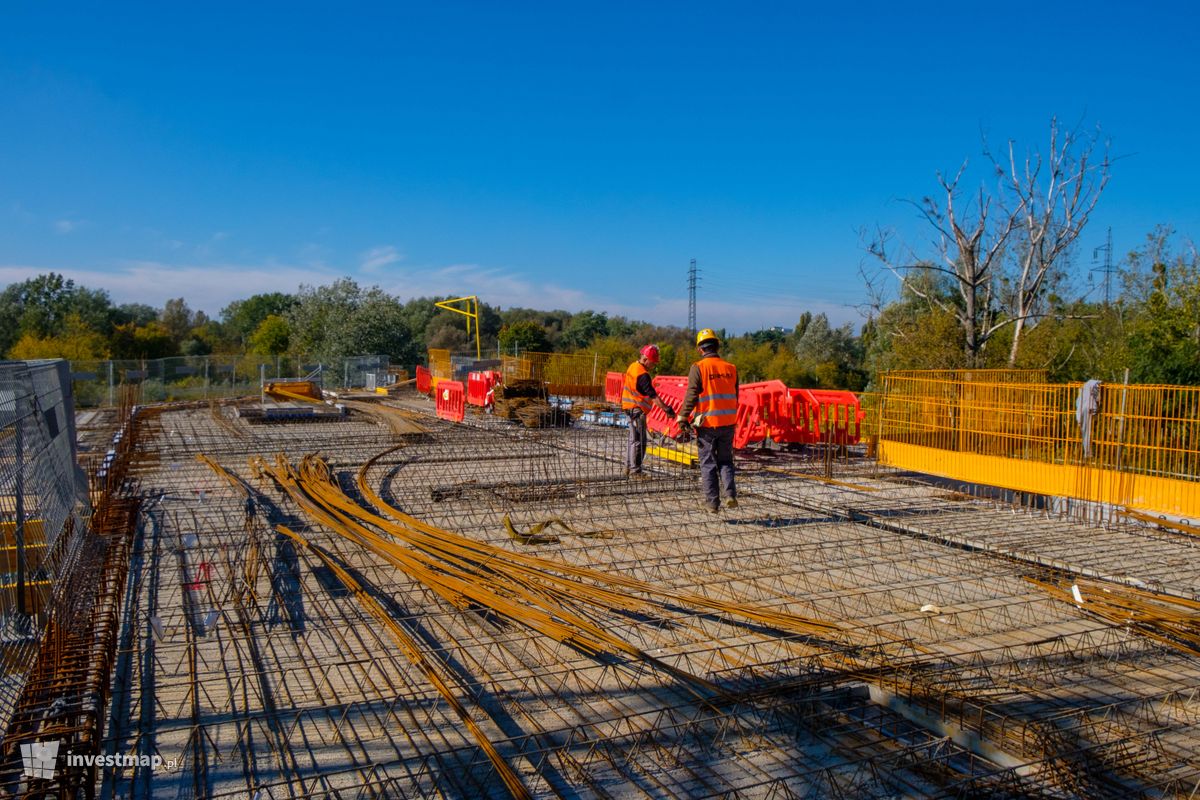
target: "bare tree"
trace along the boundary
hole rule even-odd
[[[1056,118],[1051,118],[1049,150],[1045,157],[1039,153],[1027,154],[1019,164],[1013,140],[1008,141],[1007,165],[1000,163],[985,149],[997,172],[1005,182],[1005,212],[1017,226],[1019,245],[1013,248],[1014,258],[1010,290],[1011,302],[1008,319],[1014,327],[1008,362],[1010,368],[1015,364],[1026,323],[1044,315],[1047,291],[1061,275],[1066,252],[1083,230],[1110,177],[1109,145],[1105,140],[1097,162],[1097,148],[1101,146],[1098,130],[1087,136],[1080,136],[1076,130],[1062,131]]]
[[[979,365],[983,350],[989,339],[1009,321],[1000,318],[995,296],[996,277],[1021,209],[1006,210],[981,187],[973,201],[964,201],[959,185],[966,167],[965,161],[952,180],[938,173],[941,200],[928,196],[913,204],[934,230],[933,246],[937,260],[919,261],[909,248],[901,247],[899,253],[891,250],[891,235],[882,231],[867,246],[868,251],[891,273],[901,281],[902,287],[936,307],[954,314],[962,330],[964,351],[968,364]],[[952,295],[945,299],[911,278],[918,271],[929,271],[947,276],[952,286]]]

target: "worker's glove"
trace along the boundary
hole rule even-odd
[[[681,428],[689,426],[688,418],[681,414],[678,414],[675,419],[676,424],[680,426]]]

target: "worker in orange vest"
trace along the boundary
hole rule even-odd
[[[675,412],[661,400],[653,386],[649,370],[659,362],[659,351],[656,345],[648,344],[641,349],[638,360],[632,363],[625,372],[622,399],[622,408],[629,418],[629,431],[626,458],[626,474],[633,476],[642,475],[642,464],[647,445],[647,433],[646,418],[655,403],[670,419]]]
[[[705,508],[714,514],[719,511],[721,490],[723,490],[727,508],[736,508],[738,504],[736,491],[733,446],[738,404],[738,379],[736,366],[719,357],[719,338],[712,329],[703,329],[697,334],[696,345],[702,356],[690,367],[686,395],[676,420],[682,430],[689,425],[695,427]]]

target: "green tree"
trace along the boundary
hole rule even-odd
[[[332,360],[346,356],[376,354],[385,355],[400,363],[415,363],[418,358],[412,334],[407,324],[404,306],[376,286],[366,291],[350,278],[343,278],[327,286],[302,286],[295,302],[283,315],[289,327],[289,348],[291,352],[323,360]]]
[[[288,352],[290,330],[287,321],[279,315],[270,314],[261,321],[249,340],[249,352],[260,355],[279,355]]]
[[[48,339],[64,332],[67,317],[73,314],[89,329],[105,335],[111,330],[113,309],[107,292],[76,286],[74,282],[56,273],[47,273],[6,287],[0,295],[0,352],[7,351],[19,338],[30,333],[34,339]]]
[[[546,352],[550,350],[550,345],[546,330],[540,323],[532,320],[525,320],[502,327],[499,334],[499,346],[504,353],[512,353],[516,351],[523,351]]]
[[[119,305],[115,310],[113,316],[113,325],[124,324],[131,322],[138,326],[142,326],[158,319],[158,310],[151,306],[143,303],[129,303]]]
[[[855,335],[850,323],[834,329],[829,323],[828,318],[824,313],[813,316],[805,327],[804,333],[797,338],[795,348],[797,360],[803,369],[814,376],[817,385],[823,388],[839,388],[860,390],[866,385],[866,374],[862,367],[861,343]]]
[[[62,358],[74,361],[96,360],[106,358],[108,354],[107,342],[104,336],[90,327],[78,313],[69,313],[64,321],[63,330],[56,336],[40,337],[33,333],[25,333],[8,352],[9,358],[20,359]]]
[[[219,312],[226,336],[240,347],[245,348],[264,320],[273,315],[282,318],[297,301],[295,295],[278,292],[256,294],[243,300],[235,300]]]
[[[1193,385],[1200,383],[1200,255],[1190,243],[1176,253],[1169,253],[1173,232],[1166,228],[1160,228],[1151,234],[1145,248],[1130,255],[1130,288],[1136,307],[1136,314],[1129,327],[1129,345],[1131,376],[1135,382]]]
[[[192,329],[207,320],[206,316],[197,317],[204,312],[193,312],[183,297],[168,299],[159,314],[159,321],[169,334],[177,346],[187,339]]]
[[[594,339],[608,335],[609,329],[607,314],[586,310],[573,315],[567,325],[559,342],[559,348],[565,351],[577,350],[588,347]]]
[[[116,326],[110,338],[112,357],[118,359],[153,359],[170,357],[178,354],[178,349],[168,330],[159,321],[153,321],[143,326],[130,323]]]

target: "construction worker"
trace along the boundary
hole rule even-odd
[[[738,404],[738,380],[736,367],[719,356],[719,339],[711,329],[703,329],[697,334],[696,343],[701,358],[689,369],[687,391],[676,421],[682,430],[690,425],[695,428],[698,448],[705,508],[714,514],[720,510],[720,490],[724,491],[726,507],[737,508],[737,500],[733,454],[733,446]]]
[[[661,400],[653,386],[649,370],[659,362],[659,351],[656,345],[648,344],[641,349],[638,360],[632,363],[625,372],[622,399],[622,408],[629,418],[629,431],[626,458],[626,474],[633,476],[642,475],[642,464],[647,445],[647,434],[646,417],[656,403],[669,420],[675,412]]]

